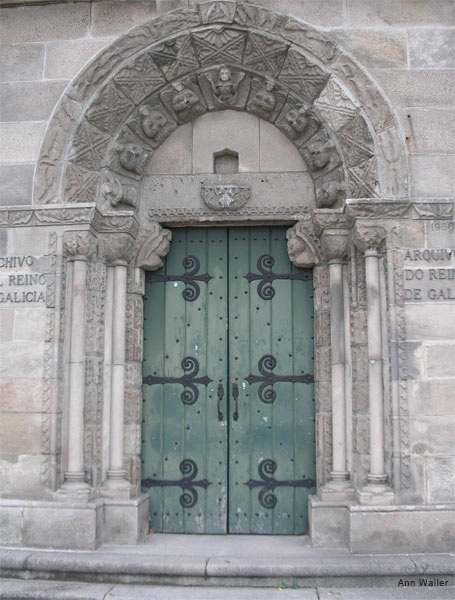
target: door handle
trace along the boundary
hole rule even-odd
[[[238,386],[235,380],[232,380],[232,395],[235,403],[233,417],[234,421],[237,421],[239,417],[238,406],[238,401],[239,391]]]
[[[224,417],[221,408],[221,403],[224,396],[224,388],[222,383],[219,383],[217,390],[217,394],[218,400],[217,405],[218,421],[222,421]]]

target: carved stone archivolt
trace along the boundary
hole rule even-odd
[[[317,203],[319,207],[340,207],[346,197],[374,197],[382,193],[403,194],[406,184],[402,143],[393,115],[381,94],[359,65],[343,54],[319,30],[254,4],[217,1],[200,4],[197,8],[174,11],[135,28],[110,46],[78,76],[60,103],[44,140],[37,170],[35,197],[36,203],[53,203],[60,197],[65,202],[98,202],[116,209],[128,206],[135,210],[139,204],[135,184],[142,176],[146,163],[160,145],[177,127],[209,111],[231,108],[250,112],[273,123],[285,133],[306,159],[315,183]]]

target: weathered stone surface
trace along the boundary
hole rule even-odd
[[[2,310],[0,310],[0,342],[8,342],[13,339],[14,317],[14,308],[8,308],[2,307]],[[3,403],[3,397],[4,396],[0,395],[0,408]]]
[[[139,498],[134,500],[126,501],[105,500],[104,511],[104,516],[106,525],[105,532],[105,543],[124,544],[135,544],[148,533],[149,525],[149,495],[141,494]]]
[[[99,52],[113,41],[113,38],[104,38],[100,39],[94,39],[72,40],[49,42],[46,45],[46,56],[44,72],[45,77],[51,79],[72,79],[85,64]]]
[[[438,248],[446,247],[451,248],[455,243],[455,220],[449,220],[445,221],[425,221],[425,234],[428,246],[429,247]]]
[[[0,386],[0,412],[37,413],[41,413],[46,410],[55,411],[57,402],[56,397],[56,380],[35,382],[31,386],[29,380],[25,379],[16,379],[13,381],[5,381]],[[1,314],[10,312],[2,309]]]
[[[388,70],[374,70],[374,74],[390,101],[397,107],[428,107],[435,106],[452,108],[455,89],[455,78],[452,72],[448,70],[406,70],[402,69]]]
[[[19,413],[3,413],[0,422],[0,451],[5,454],[39,454],[40,450],[41,428],[41,414]]]
[[[6,206],[11,205],[22,205],[31,204],[32,198],[32,189],[33,183],[34,165],[30,164],[18,165],[12,165],[2,164],[0,167],[0,180],[2,183],[0,190],[0,205]]]
[[[189,123],[177,128],[168,139],[164,141],[152,156],[147,165],[146,174],[191,174],[193,170],[192,152],[193,148],[193,124]]]
[[[451,377],[450,379],[418,381],[409,382],[409,412],[411,416],[418,415],[422,416],[429,415],[451,415],[455,414],[455,408],[452,397],[452,393],[455,385],[454,381]]]
[[[26,377],[32,379],[41,379],[43,372],[43,344],[39,343],[20,342],[16,341],[7,346],[4,350],[0,370],[0,375],[13,378],[20,377]]]
[[[37,157],[41,138],[45,128],[45,124],[37,122],[24,123],[0,123],[0,160],[4,163],[32,163]]]
[[[349,23],[355,26],[370,27],[414,25],[424,25],[437,24],[444,25],[453,24],[454,18],[454,8],[451,0],[414,0],[410,2],[406,0],[371,0],[367,2],[360,0],[348,0]]]
[[[414,510],[402,510],[398,507],[388,511],[362,511],[360,507],[351,513],[350,546],[351,552],[358,553],[366,552],[371,553],[388,553],[392,547],[396,553],[403,552],[428,553],[452,552],[454,531],[453,515],[450,511]]]
[[[446,457],[427,457],[427,467],[428,479],[427,483],[429,496],[428,501],[431,503],[452,503],[455,492],[455,482],[454,478],[455,466],[455,456],[448,456]]]
[[[346,547],[348,539],[349,525],[349,512],[346,506],[326,506],[313,500],[310,505],[310,509],[309,513],[310,519],[310,533],[313,547]]]
[[[127,31],[132,27],[157,15],[155,2],[132,1],[127,3],[111,1],[98,3],[95,3],[92,7],[90,32],[92,36],[102,36],[119,35]]]
[[[85,36],[88,32],[90,17],[90,7],[86,2],[68,5],[56,5],[31,7],[2,9],[2,18],[0,22],[0,38],[3,43],[15,43],[32,42],[56,39],[71,39]]]
[[[66,82],[54,81],[49,82],[27,82],[5,83],[0,86],[0,102],[2,106],[1,115],[2,121],[39,121],[47,119],[53,110],[66,85]]]
[[[455,416],[415,416],[410,422],[411,453],[415,454],[436,455],[453,455],[453,441],[455,438]]]
[[[32,81],[42,78],[45,50],[44,44],[3,44],[1,50],[1,54],[2,60],[0,64],[0,80],[9,82],[16,81]]]
[[[411,193],[415,196],[449,196],[453,194],[454,190],[453,176],[455,165],[455,154],[452,155],[411,156],[409,161],[411,176]]]
[[[450,109],[440,110],[436,108],[426,109],[421,109],[409,108],[406,110],[401,110],[397,112],[404,132],[406,137],[406,146],[410,154],[436,154],[455,153],[455,111]]]
[[[455,46],[455,31],[452,29],[422,29],[408,31],[410,68],[428,68],[446,69],[454,68],[455,64],[455,54],[453,49]]]
[[[405,34],[401,32],[376,30],[372,31],[345,29],[341,30],[336,30],[330,33],[330,38],[338,44],[345,50],[349,52],[363,65],[367,67],[386,68],[407,68],[407,47]]]
[[[427,347],[426,364],[426,373],[429,378],[448,377],[453,377],[455,374],[454,364],[455,366],[455,344],[446,344],[442,345],[432,345]]]

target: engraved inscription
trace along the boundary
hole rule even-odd
[[[447,301],[455,300],[455,269],[452,264],[455,256],[455,250],[448,248],[433,248],[431,249],[415,249],[405,251],[403,272],[405,285],[404,292],[404,300],[408,302]]]
[[[26,256],[8,256],[0,257],[0,304],[42,303],[46,304],[46,288],[47,278],[45,274],[41,273],[10,273],[14,270],[32,267],[35,261],[35,257],[28,255]]]

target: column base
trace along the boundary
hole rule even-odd
[[[355,491],[349,478],[349,472],[330,472],[331,479],[323,487],[319,492],[320,498],[324,501],[333,501],[354,500],[355,496]]]
[[[128,499],[132,498],[133,488],[130,482],[125,479],[125,470],[107,470],[107,478],[103,483],[103,485],[99,492],[101,497],[115,499]]]
[[[61,500],[82,502],[91,500],[95,497],[95,493],[87,483],[83,481],[84,473],[64,473],[65,481],[57,491],[55,495],[56,499]]]
[[[357,498],[360,504],[367,505],[390,505],[394,504],[395,499],[393,491],[388,484],[388,478],[386,474],[376,475],[369,474],[367,478],[368,482],[357,494]]]

